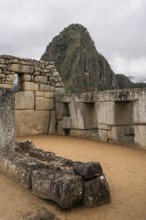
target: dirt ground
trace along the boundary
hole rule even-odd
[[[130,147],[119,145],[115,145],[80,139],[71,137],[57,136],[53,135],[49,136],[42,135],[40,136],[33,136],[17,138],[20,141],[28,139],[32,140],[36,146],[45,150],[54,152],[59,156],[61,156],[75,160],[86,161],[99,161],[101,164],[109,185],[112,199],[111,203],[103,206],[94,208],[76,207],[68,211],[62,211],[55,203],[42,200],[33,195],[31,191],[26,190],[8,178],[1,174],[0,175],[0,220],[20,220],[22,215],[30,211],[44,207],[54,213],[62,220],[146,220],[146,151]]]

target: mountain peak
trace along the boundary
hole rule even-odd
[[[65,85],[66,91],[69,93],[79,93],[93,91],[107,90],[111,89],[115,89],[119,88],[118,83],[116,76],[112,70],[111,70],[110,66],[105,58],[100,54],[96,51],[95,45],[87,29],[83,25],[79,24],[71,24],[63,30],[60,34],[53,38],[52,42],[48,45],[45,52],[42,56],[41,59],[45,61],[53,61],[57,70],[60,74]]]

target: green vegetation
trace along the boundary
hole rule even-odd
[[[128,78],[123,75],[115,75],[107,61],[102,55],[98,53],[96,49],[93,41],[88,32],[86,28],[81,25],[77,24],[73,24],[63,30],[59,35],[55,37],[52,41],[47,47],[45,52],[40,59],[47,61],[53,61],[57,70],[60,74],[65,85],[66,91],[68,93],[80,93],[90,91],[95,91],[115,89],[122,88],[132,88],[134,84]]]

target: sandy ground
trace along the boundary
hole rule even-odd
[[[102,166],[108,182],[109,183],[112,200],[111,203],[100,207],[93,208],[77,207],[67,211],[63,211],[56,205],[54,203],[42,200],[34,196],[30,191],[26,190],[8,178],[0,174],[0,220],[19,220],[24,213],[44,207],[54,213],[62,220],[146,220],[146,151],[124,146],[97,142],[70,137],[58,136],[46,136],[33,136],[17,138],[20,141],[28,139],[32,139],[32,140],[36,146],[45,150],[54,152],[58,155],[75,160],[86,161],[99,161]]]

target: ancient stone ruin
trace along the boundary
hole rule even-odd
[[[20,184],[27,189],[31,189],[38,197],[54,201],[63,209],[69,209],[79,204],[83,204],[87,207],[99,206],[106,203],[110,202],[110,196],[108,184],[100,164],[97,161],[93,162],[85,163],[78,161],[72,161],[68,159],[57,156],[52,152],[46,152],[35,147],[31,141],[15,144],[15,136],[42,134],[54,134],[69,135],[83,138],[112,143],[128,144],[146,149],[146,89],[113,90],[109,91],[71,95],[66,95],[64,91],[63,83],[57,71],[52,63],[9,56],[0,56],[0,171]],[[17,77],[17,89],[14,83],[14,77]]]
[[[87,93],[72,95],[66,95],[64,91],[63,83],[57,71],[52,63],[27,59],[22,59],[17,57],[1,55],[0,58],[0,88],[14,88],[14,76],[18,76],[18,85],[19,89],[15,94],[15,132],[16,136],[43,134],[56,134],[67,135],[113,143],[127,144],[146,149],[146,89],[136,89],[114,90],[99,92]]]
[[[41,198],[53,201],[59,205],[63,209],[69,209],[77,205],[85,205],[86,207],[90,207],[99,206],[110,202],[110,194],[108,184],[100,164],[97,162],[91,162],[85,163],[78,161],[74,161],[61,157],[56,156],[55,153],[50,152],[46,152],[40,149],[37,149],[34,145],[30,140],[20,143],[14,143],[14,105],[13,100],[14,96],[13,92],[6,89],[1,89],[0,97],[2,102],[6,105],[5,112],[2,104],[0,109],[2,114],[0,118],[1,126],[0,128],[1,138],[2,139],[0,147],[0,172],[6,175],[27,189],[32,190],[35,195]],[[6,135],[2,136],[3,134],[3,129]],[[6,122],[9,120],[9,123]]]
[[[55,202],[63,209],[69,209],[77,205],[83,205],[87,207],[93,207],[102,205],[110,202],[110,194],[108,184],[103,173],[101,166],[98,162],[91,162],[85,163],[77,161],[73,161],[65,158],[56,156],[53,152],[44,152],[43,150],[35,148],[31,141],[27,141],[22,143],[18,143],[15,150],[0,151],[0,172],[6,175],[27,189],[32,190],[35,195],[43,199],[51,200]]]

